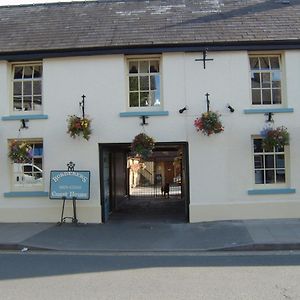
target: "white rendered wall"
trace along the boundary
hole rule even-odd
[[[300,150],[299,121],[299,112],[300,86],[297,81],[300,76],[300,51],[288,51],[284,53],[284,63],[287,106],[294,108],[294,113],[280,113],[274,115],[275,126],[285,125],[291,134],[290,158],[290,182],[289,186],[296,189],[296,194],[266,195],[248,195],[247,191],[254,188],[251,135],[259,133],[265,123],[266,117],[262,114],[249,115],[244,113],[244,109],[251,108],[250,77],[247,52],[239,52],[210,52],[209,57],[214,58],[214,62],[208,62],[205,71],[201,62],[195,62],[195,58],[201,58],[202,53],[179,53],[163,54],[161,59],[163,109],[169,112],[169,116],[154,116],[149,118],[146,132],[160,142],[188,141],[189,145],[190,195],[190,218],[192,222],[209,220],[290,217],[300,217],[300,200],[298,194],[300,177],[299,173],[300,161],[297,154]],[[87,201],[78,201],[78,217],[81,222],[101,222],[99,163],[98,143],[130,143],[135,135],[142,131],[139,117],[120,118],[119,113],[127,111],[127,88],[125,59],[123,55],[107,55],[100,56],[44,59],[43,64],[43,113],[49,116],[47,120],[29,120],[29,129],[21,131],[21,138],[43,138],[45,183],[44,191],[48,191],[49,174],[50,170],[65,168],[68,161],[74,161],[77,169],[91,170],[91,199]],[[7,139],[18,138],[19,121],[1,121],[0,137],[1,141],[0,162],[1,173],[0,188],[0,222],[32,221],[39,222],[58,222],[62,202],[44,198],[5,198],[2,193],[10,191],[10,165],[7,158]],[[89,141],[70,138],[67,134],[67,115],[80,114],[79,103],[82,94],[86,94],[86,113],[92,120],[93,132]],[[220,112],[225,129],[223,133],[208,137],[196,131],[193,124],[196,117],[206,110],[205,93],[210,93],[211,109]],[[9,115],[10,75],[10,64],[0,61],[0,116]],[[231,114],[226,107],[228,103],[236,110]],[[182,114],[177,111],[186,105],[189,109]]]

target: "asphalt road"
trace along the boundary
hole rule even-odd
[[[300,299],[300,252],[222,253],[177,253],[161,254],[146,253],[140,254],[130,253],[114,254],[78,253],[28,252],[24,253],[16,252],[0,252],[0,299],[6,300],[15,299],[29,300],[36,299],[83,299],[87,300],[98,299],[159,299],[164,300],[173,299],[206,299],[238,300],[249,299],[254,300]]]

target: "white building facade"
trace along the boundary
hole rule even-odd
[[[300,50],[277,47],[266,49],[257,45],[256,49],[208,49],[206,65],[196,59],[203,58],[204,48],[193,51],[187,49],[179,51],[171,48],[133,53],[95,53],[87,55],[74,52],[67,55],[29,55],[25,57],[0,57],[0,109],[1,123],[0,138],[1,142],[0,161],[1,174],[0,187],[0,222],[57,222],[60,216],[62,202],[49,199],[50,170],[63,170],[69,161],[75,162],[76,169],[91,170],[90,200],[77,202],[79,222],[99,223],[103,221],[103,194],[101,190],[103,167],[100,157],[99,145],[112,144],[130,144],[134,136],[144,131],[159,143],[186,143],[186,148],[188,221],[193,222],[218,220],[284,218],[298,218],[300,214],[300,158],[300,125],[299,121],[300,103]],[[9,146],[12,140],[27,141],[34,148],[32,164],[38,167],[29,174],[38,179],[33,184],[21,178],[26,171],[17,170],[8,158]],[[274,127],[286,126],[290,135],[290,144],[281,149],[274,149],[267,152],[261,149],[261,131],[266,125],[270,112]],[[67,133],[67,118],[71,115],[81,115],[80,100],[85,95],[85,113],[91,120],[92,134],[88,141],[81,138],[71,138]],[[207,110],[206,93],[209,93],[210,109],[219,113],[225,131],[207,136],[197,131],[194,125],[194,120]],[[130,81],[132,68],[135,64],[139,67],[135,74],[140,80],[136,88],[134,80]],[[140,126],[142,115],[147,116],[147,126]],[[142,88],[142,76],[148,83]],[[70,202],[66,211],[72,212]],[[27,128],[23,128],[23,119]],[[188,108],[180,113],[183,107]]]

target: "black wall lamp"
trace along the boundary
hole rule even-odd
[[[235,110],[232,106],[228,104],[227,107],[232,114]]]
[[[184,108],[183,106],[183,108],[179,110],[180,115],[181,114],[188,109],[186,105]]]

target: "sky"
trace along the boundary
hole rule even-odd
[[[0,6],[13,5],[29,4],[36,3],[43,3],[60,2],[64,2],[79,1],[83,1],[81,0],[0,0]]]

